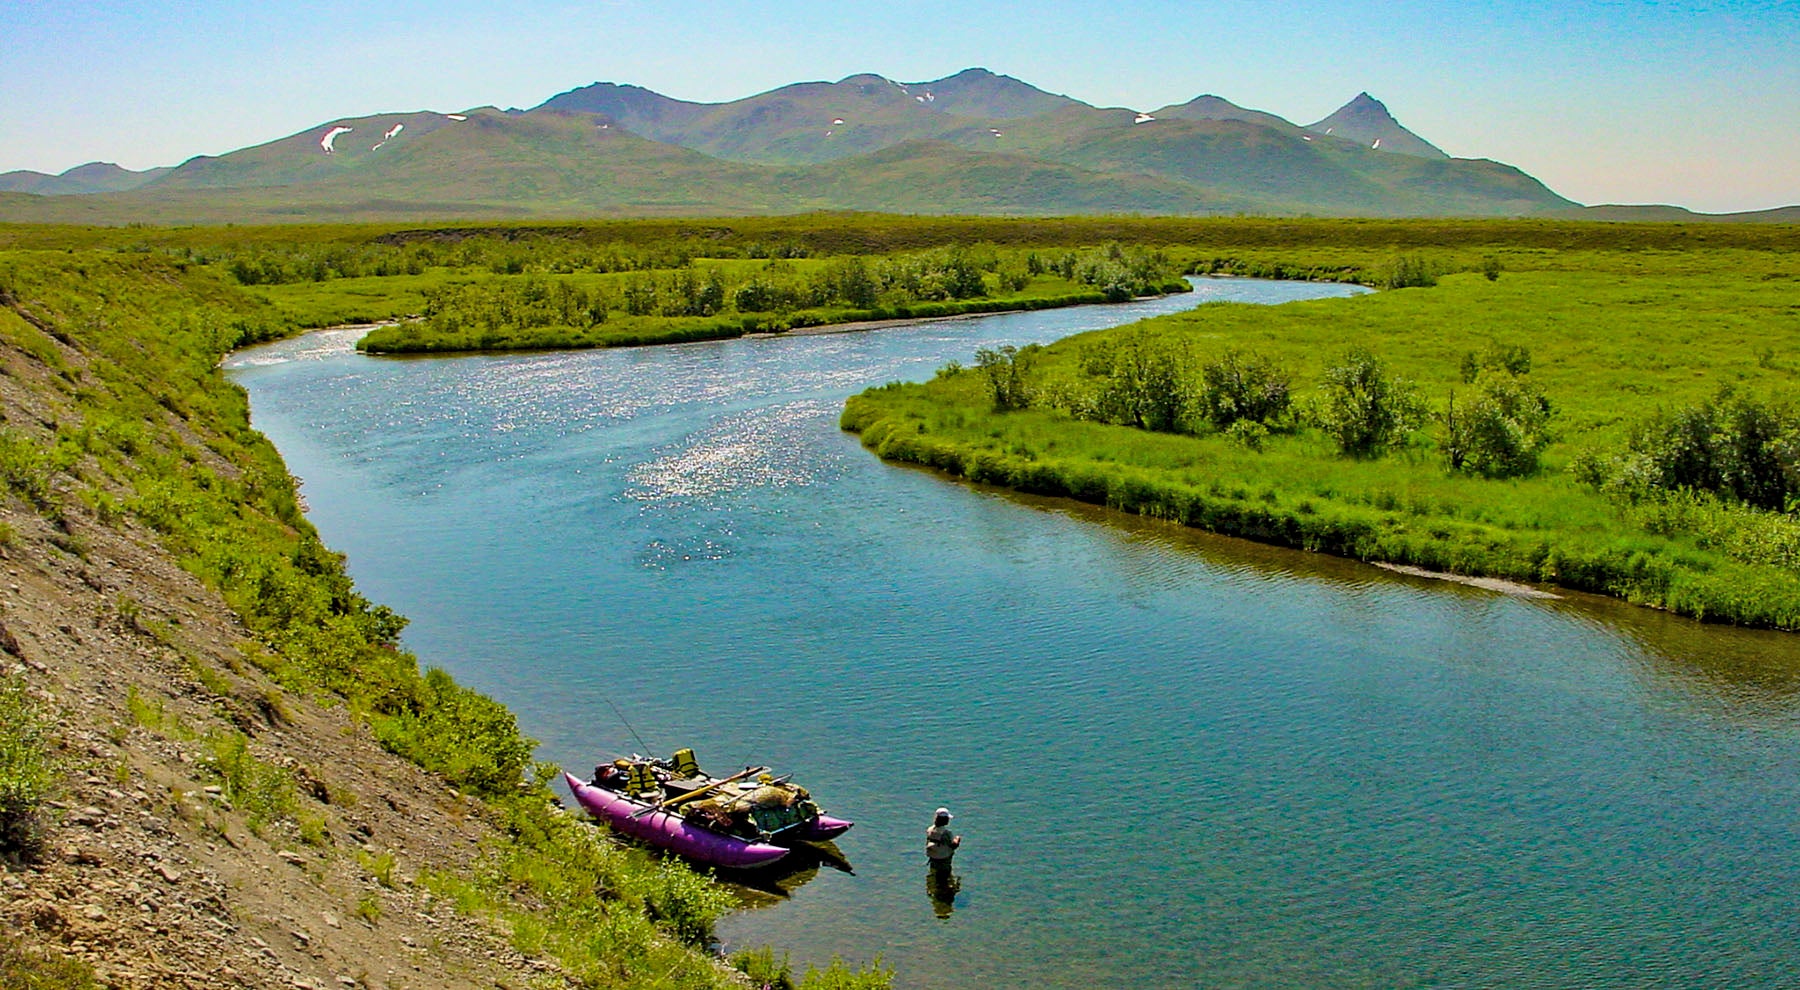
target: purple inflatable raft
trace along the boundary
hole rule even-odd
[[[683,750],[667,761],[637,757],[597,767],[594,780],[585,782],[565,772],[565,780],[581,807],[616,830],[699,863],[726,868],[753,868],[772,864],[785,857],[794,841],[829,841],[852,827],[853,822],[823,814],[804,788],[770,776],[764,768],[751,768],[727,778],[713,778],[700,772],[691,750]]]

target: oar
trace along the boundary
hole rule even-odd
[[[766,771],[769,767],[752,767],[730,777],[715,781],[702,787],[665,800],[657,804],[633,813],[630,817],[635,818],[682,803],[729,783],[737,781],[749,776]]]

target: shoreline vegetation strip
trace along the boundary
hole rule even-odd
[[[618,320],[611,326],[588,330],[560,326],[522,332],[496,332],[480,338],[420,334],[410,322],[378,326],[357,342],[357,349],[373,355],[461,354],[506,351],[568,350],[727,340],[753,335],[779,335],[796,332],[827,332],[864,324],[899,325],[936,320],[1060,308],[1109,302],[1103,293],[1092,291],[1049,296],[928,302],[874,308],[800,312],[783,317],[754,314],[733,317],[651,318],[639,321]],[[1162,292],[1182,291],[1171,285],[1158,288]]]

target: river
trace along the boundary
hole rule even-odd
[[[800,964],[882,957],[902,987],[1283,986],[1785,986],[1800,964],[1800,638],[1710,627],[1586,596],[1534,601],[1191,532],[1060,502],[1013,497],[880,462],[835,426],[844,396],[874,383],[922,377],[983,347],[1043,341],[1215,299],[1263,302],[1352,294],[1339,286],[1201,278],[1193,296],[840,334],[605,351],[382,360],[353,353],[354,330],[326,332],[237,353],[227,364],[303,487],[311,517],[367,595],[411,617],[405,641],[424,660],[512,706],[546,758],[582,772],[609,754],[690,746],[719,771],[754,760],[796,773],[829,810],[859,822],[839,844],[852,873],[826,863],[721,923],[727,948],[773,944]],[[922,833],[941,804],[965,836],[953,900],[928,890]]]

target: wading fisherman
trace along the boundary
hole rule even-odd
[[[961,840],[948,826],[952,816],[948,809],[940,807],[935,811],[933,823],[926,832],[926,852],[928,860],[927,889],[936,916],[939,920],[950,918],[961,885],[960,880],[952,871],[952,860]]]
[[[948,871],[951,865],[953,856],[960,845],[961,837],[953,833],[948,824],[954,816],[947,808],[941,807],[936,810],[933,823],[926,833],[926,854],[932,869]]]

